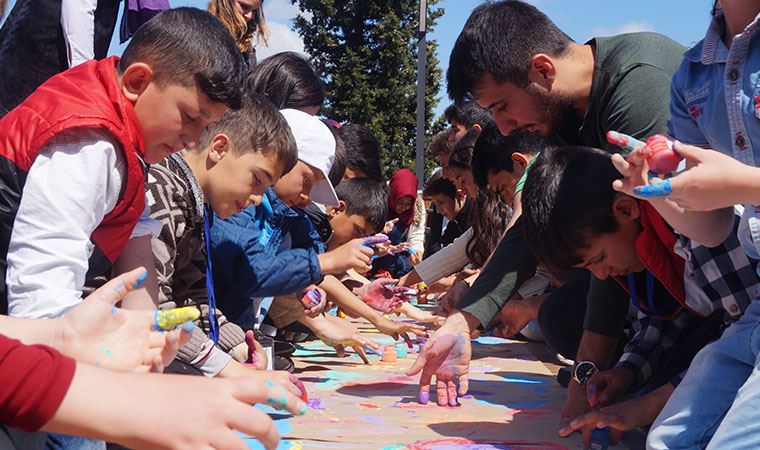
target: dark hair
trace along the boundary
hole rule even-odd
[[[334,137],[336,143],[334,160],[328,175],[328,178],[333,187],[337,187],[342,181],[346,167],[346,151],[344,142],[341,137],[338,129],[323,120],[323,121]]]
[[[373,180],[360,178],[354,178],[342,182],[335,189],[338,199],[344,201],[346,205],[346,213],[352,215],[360,215],[378,231],[384,226],[388,212],[387,197],[387,193],[383,187]]]
[[[385,183],[385,179],[382,173],[382,169],[380,149],[380,145],[377,139],[370,129],[360,124],[349,123],[338,129],[338,133],[343,140],[345,146],[346,166],[350,168],[359,170],[367,174],[368,178],[378,183]]]
[[[252,90],[264,95],[280,109],[298,109],[306,107],[322,106],[325,100],[325,92],[321,81],[310,63],[304,58],[294,52],[281,52],[264,59],[250,69],[245,84]]]
[[[441,177],[435,179],[427,183],[427,184],[423,191],[423,197],[430,197],[436,195],[444,195],[450,198],[455,199],[457,190],[456,186],[449,180]]]
[[[493,114],[487,109],[483,108],[473,100],[459,105],[455,104],[451,104],[444,112],[444,117],[452,126],[454,121],[464,125],[466,128],[470,128],[477,124],[484,128],[494,123]]]
[[[447,87],[450,98],[458,104],[473,97],[481,82],[484,75],[489,74],[498,82],[508,81],[520,87],[528,86],[527,76],[531,59],[535,54],[543,53],[553,57],[564,55],[573,39],[562,31],[543,13],[533,6],[516,0],[505,1],[485,3],[475,8],[457,39],[449,59],[449,66],[447,72]]]
[[[614,200],[617,194],[612,187],[612,182],[622,177],[613,165],[609,154],[601,150],[578,146],[547,149],[538,157],[529,172],[522,194],[522,214],[526,221],[524,229],[526,238],[537,259],[553,269],[567,270],[582,262],[577,251],[588,247],[590,238],[617,231],[618,225],[612,210]]]
[[[514,172],[514,163],[511,155],[516,152],[533,155],[541,152],[550,145],[549,141],[537,133],[528,131],[517,131],[505,137],[501,134],[497,127],[493,126],[483,130],[474,146],[471,164],[471,169],[475,183],[481,189],[487,190],[488,186],[487,178],[490,173],[494,174],[503,171]]]
[[[237,156],[250,152],[260,152],[266,156],[274,155],[283,165],[283,171],[281,175],[289,172],[297,162],[298,155],[296,143],[286,119],[280,113],[265,97],[254,93],[245,93],[241,109],[227,111],[217,123],[203,132],[194,151],[203,151],[209,146],[216,135],[223,134],[227,135],[233,144],[233,151]]]
[[[138,62],[146,63],[151,67],[156,85],[161,86],[176,84],[186,87],[197,85],[211,101],[222,103],[233,109],[239,108],[241,104],[241,76],[244,69],[243,59],[230,34],[218,20],[208,12],[193,8],[184,7],[173,9],[160,13],[141,26],[134,34],[119,61],[117,70],[120,75],[131,65]]]
[[[451,150],[449,144],[448,139],[450,135],[453,131],[453,129],[449,127],[444,130],[437,133],[433,136],[426,150],[426,155],[435,157],[443,154],[450,154]]]
[[[466,246],[466,254],[469,260],[477,267],[483,267],[486,261],[500,240],[508,221],[509,211],[497,192],[488,190],[478,190],[471,204],[468,215],[470,225],[473,230],[473,234]]]
[[[460,168],[466,170],[470,170],[474,146],[481,132],[481,130],[477,128],[470,128],[454,146],[449,156],[448,165],[449,167]]]

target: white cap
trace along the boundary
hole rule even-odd
[[[328,176],[335,159],[336,142],[332,133],[324,123],[316,117],[295,109],[284,109],[280,111],[287,121],[296,142],[299,160],[320,170],[324,175],[324,179],[313,186],[309,196],[313,202],[335,207],[339,206],[338,198]]]

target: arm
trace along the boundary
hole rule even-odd
[[[94,57],[95,13],[97,5],[97,0],[63,0],[61,7],[61,24],[66,45],[69,68],[95,58]]]
[[[419,210],[419,221],[417,216],[409,227],[408,234],[408,239],[407,239],[411,246],[419,256],[420,260],[424,255],[425,225],[426,225],[427,211],[422,197],[419,194],[415,202],[415,213]]]
[[[7,282],[10,315],[39,318],[59,316],[80,302],[92,246],[90,236],[105,216],[117,203],[122,183],[122,176],[116,168],[121,155],[105,132],[94,130],[75,131],[47,145],[36,159],[29,172],[9,243]]]
[[[155,309],[158,305],[158,283],[151,243],[151,235],[131,237],[118,259],[114,263],[112,270],[114,276],[130,271],[138,267],[145,267],[147,270],[147,278],[144,286],[140,289],[133,291],[125,297],[122,303],[122,307],[129,309],[146,309],[150,310]]]
[[[466,253],[466,246],[473,233],[472,227],[467,230],[450,244],[440,250],[428,258],[416,265],[413,271],[419,279],[429,286],[435,283],[440,279],[460,270],[469,263]],[[406,279],[399,285],[410,286],[419,282],[419,281],[414,282],[415,276],[410,274],[407,281]]]

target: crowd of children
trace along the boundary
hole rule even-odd
[[[474,9],[452,49],[446,80],[453,103],[444,113],[450,127],[434,136],[427,151],[441,166],[421,187],[414,172],[402,167],[386,180],[378,139],[363,125],[318,118],[326,96],[320,77],[305,57],[287,51],[256,61],[254,38],[265,45],[268,37],[261,0],[214,0],[207,11],[178,7],[139,21],[122,56],[69,64],[0,99],[0,311],[0,431],[0,448],[103,449],[107,442],[138,448],[242,448],[239,431],[255,437],[268,449],[280,440],[271,418],[249,405],[262,402],[297,415],[306,413],[307,392],[293,372],[295,342],[319,338],[342,356],[349,347],[367,363],[366,350],[380,348],[347,318],[363,318],[383,334],[408,343],[435,328],[407,374],[421,373],[419,401],[428,402],[434,376],[437,405],[453,405],[467,392],[471,338],[484,332],[545,342],[571,369],[559,436],[580,431],[587,447],[595,429],[609,429],[612,444],[626,431],[647,426],[647,449],[760,447],[754,402],[758,396],[760,216],[755,146],[760,145],[758,73],[760,3],[746,0],[716,0],[706,37],[689,51],[663,35],[643,31],[576,43],[537,8],[517,0],[488,2]],[[37,37],[9,33],[26,25],[25,8],[17,8],[0,31],[0,61],[9,60]],[[440,297],[435,315],[409,304],[410,295]],[[412,321],[393,321],[391,313],[407,315]],[[680,166],[659,170],[663,159]]]

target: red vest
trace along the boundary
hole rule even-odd
[[[2,297],[6,297],[4,283],[8,247],[13,224],[20,201],[27,174],[42,147],[61,132],[78,128],[103,128],[118,141],[126,164],[126,173],[118,203],[106,216],[90,237],[96,248],[93,258],[100,260],[99,265],[113,263],[124,248],[145,206],[143,153],[144,142],[140,126],[132,104],[124,97],[116,72],[117,57],[113,57],[98,61],[90,61],[52,77],[23,102],[0,120],[0,261],[2,272]]]

